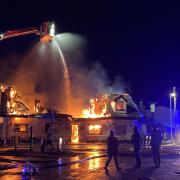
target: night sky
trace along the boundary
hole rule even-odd
[[[137,102],[142,98],[146,103],[155,102],[168,105],[169,101],[169,92],[175,85],[178,93],[180,90],[180,83],[179,79],[180,75],[179,65],[180,55],[180,4],[170,3],[163,1],[154,2],[150,1],[111,1],[104,3],[108,1],[97,1],[99,2],[85,1],[77,3],[65,2],[53,3],[53,1],[45,3],[25,1],[20,4],[13,1],[13,4],[8,3],[1,5],[0,18],[0,31],[9,30],[34,26],[39,26],[44,20],[54,20],[56,24],[58,33],[65,32],[71,32],[79,34],[87,38],[88,42],[88,50],[86,55],[89,62],[99,60],[106,70],[109,77],[112,78],[117,75],[121,75],[126,83],[131,85],[131,94]],[[12,54],[25,54],[34,42],[34,37],[29,36],[21,39],[17,38],[0,42],[0,59],[4,59]],[[11,66],[17,64],[12,62]]]

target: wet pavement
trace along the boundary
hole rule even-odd
[[[117,172],[114,166],[114,162],[112,161],[109,167],[109,174],[106,174],[103,168],[106,160],[105,154],[105,150],[106,146],[100,145],[94,144],[96,145],[81,145],[75,146],[71,145],[66,149],[65,153],[53,153],[55,154],[48,153],[42,154],[39,152],[18,154],[18,156],[14,156],[11,154],[3,154],[1,151],[0,160],[0,179],[5,180],[12,179],[10,180],[27,179],[42,179],[46,180],[57,179],[63,180],[70,179],[84,179],[91,180],[98,179],[102,180],[106,179],[141,180],[151,179],[164,180],[169,179],[173,180],[180,179],[180,157],[178,154],[180,146],[172,147],[173,146],[164,147],[162,158],[162,163],[160,168],[156,168],[152,167],[153,163],[152,159],[150,155],[146,156],[147,155],[143,156],[143,165],[141,169],[133,169],[134,164],[135,162],[133,156],[129,154],[125,154],[121,153],[119,157],[119,162],[122,169]],[[31,176],[23,176],[22,174],[24,166],[27,161],[38,167],[38,173]],[[124,150],[132,152],[131,146],[128,145],[121,147],[122,153]]]
[[[37,177],[34,178],[37,179],[51,179],[53,176],[53,179],[62,179],[67,180],[65,179],[73,180],[77,179],[77,180],[81,179],[92,180],[97,179],[101,180],[112,179],[116,179],[133,180],[142,179],[144,180],[149,178],[150,179],[172,180],[179,179],[180,177],[179,173],[178,172],[180,165],[180,160],[179,158],[177,159],[173,157],[168,157],[164,158],[161,167],[157,169],[157,168],[152,167],[152,160],[151,158],[147,158],[143,159],[143,166],[141,169],[137,169],[137,170],[133,168],[134,164],[134,159],[126,157],[120,157],[119,160],[120,165],[123,169],[121,171],[117,172],[114,166],[113,162],[111,162],[109,169],[109,174],[106,174],[103,168],[106,160],[105,156],[101,158],[97,158],[86,161],[68,166],[49,169],[45,171],[41,172],[41,174]]]
[[[103,168],[107,157],[96,158],[80,162],[65,166],[54,167],[44,168],[40,169],[39,175],[35,175],[31,177],[27,176],[23,178],[21,174],[17,174],[22,169],[18,166],[17,169],[12,169],[8,171],[1,171],[0,179],[4,180],[11,179],[17,180],[20,179],[35,179],[40,180],[38,179],[48,180],[53,179],[66,180],[85,180],[83,179],[90,180],[98,179],[101,180],[111,179],[134,180],[145,180],[149,179],[156,180],[175,180],[180,178],[180,157],[171,157],[165,156],[167,157],[163,157],[162,163],[160,168],[156,168],[152,167],[152,159],[149,157],[143,158],[143,165],[141,169],[133,169],[134,163],[134,159],[127,157],[119,157],[119,163],[122,168],[120,171],[116,171],[115,167],[112,161],[109,167],[109,174],[106,174]],[[4,174],[1,172],[5,172]],[[77,159],[78,161],[78,156]]]

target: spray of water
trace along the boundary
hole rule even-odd
[[[71,89],[71,85],[69,73],[65,59],[59,45],[56,40],[55,38],[54,41],[57,46],[60,56],[63,66],[64,70],[63,72],[64,80],[64,88],[65,100],[64,104],[66,111],[66,113],[70,113],[71,111],[72,94]]]

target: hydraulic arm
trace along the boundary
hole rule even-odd
[[[51,22],[44,22],[40,27],[40,29],[38,29],[34,27],[23,29],[13,30],[7,31],[3,33],[0,34],[0,40],[2,40],[14,37],[27,35],[30,34],[35,34],[39,36],[40,36],[40,40],[43,42],[47,42],[51,41],[54,36],[55,30],[55,25]]]

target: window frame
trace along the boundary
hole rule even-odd
[[[101,135],[102,133],[102,125],[96,124],[92,125],[89,125],[88,128],[88,134],[91,135]],[[98,131],[97,133],[97,128],[96,130],[95,126],[99,126]],[[90,126],[94,127],[92,128],[94,129],[90,130]]]
[[[30,125],[26,124],[14,124],[14,132],[23,133],[28,133],[28,126]],[[21,127],[20,129],[20,126],[25,126],[26,128],[26,130],[24,131],[20,131]]]

